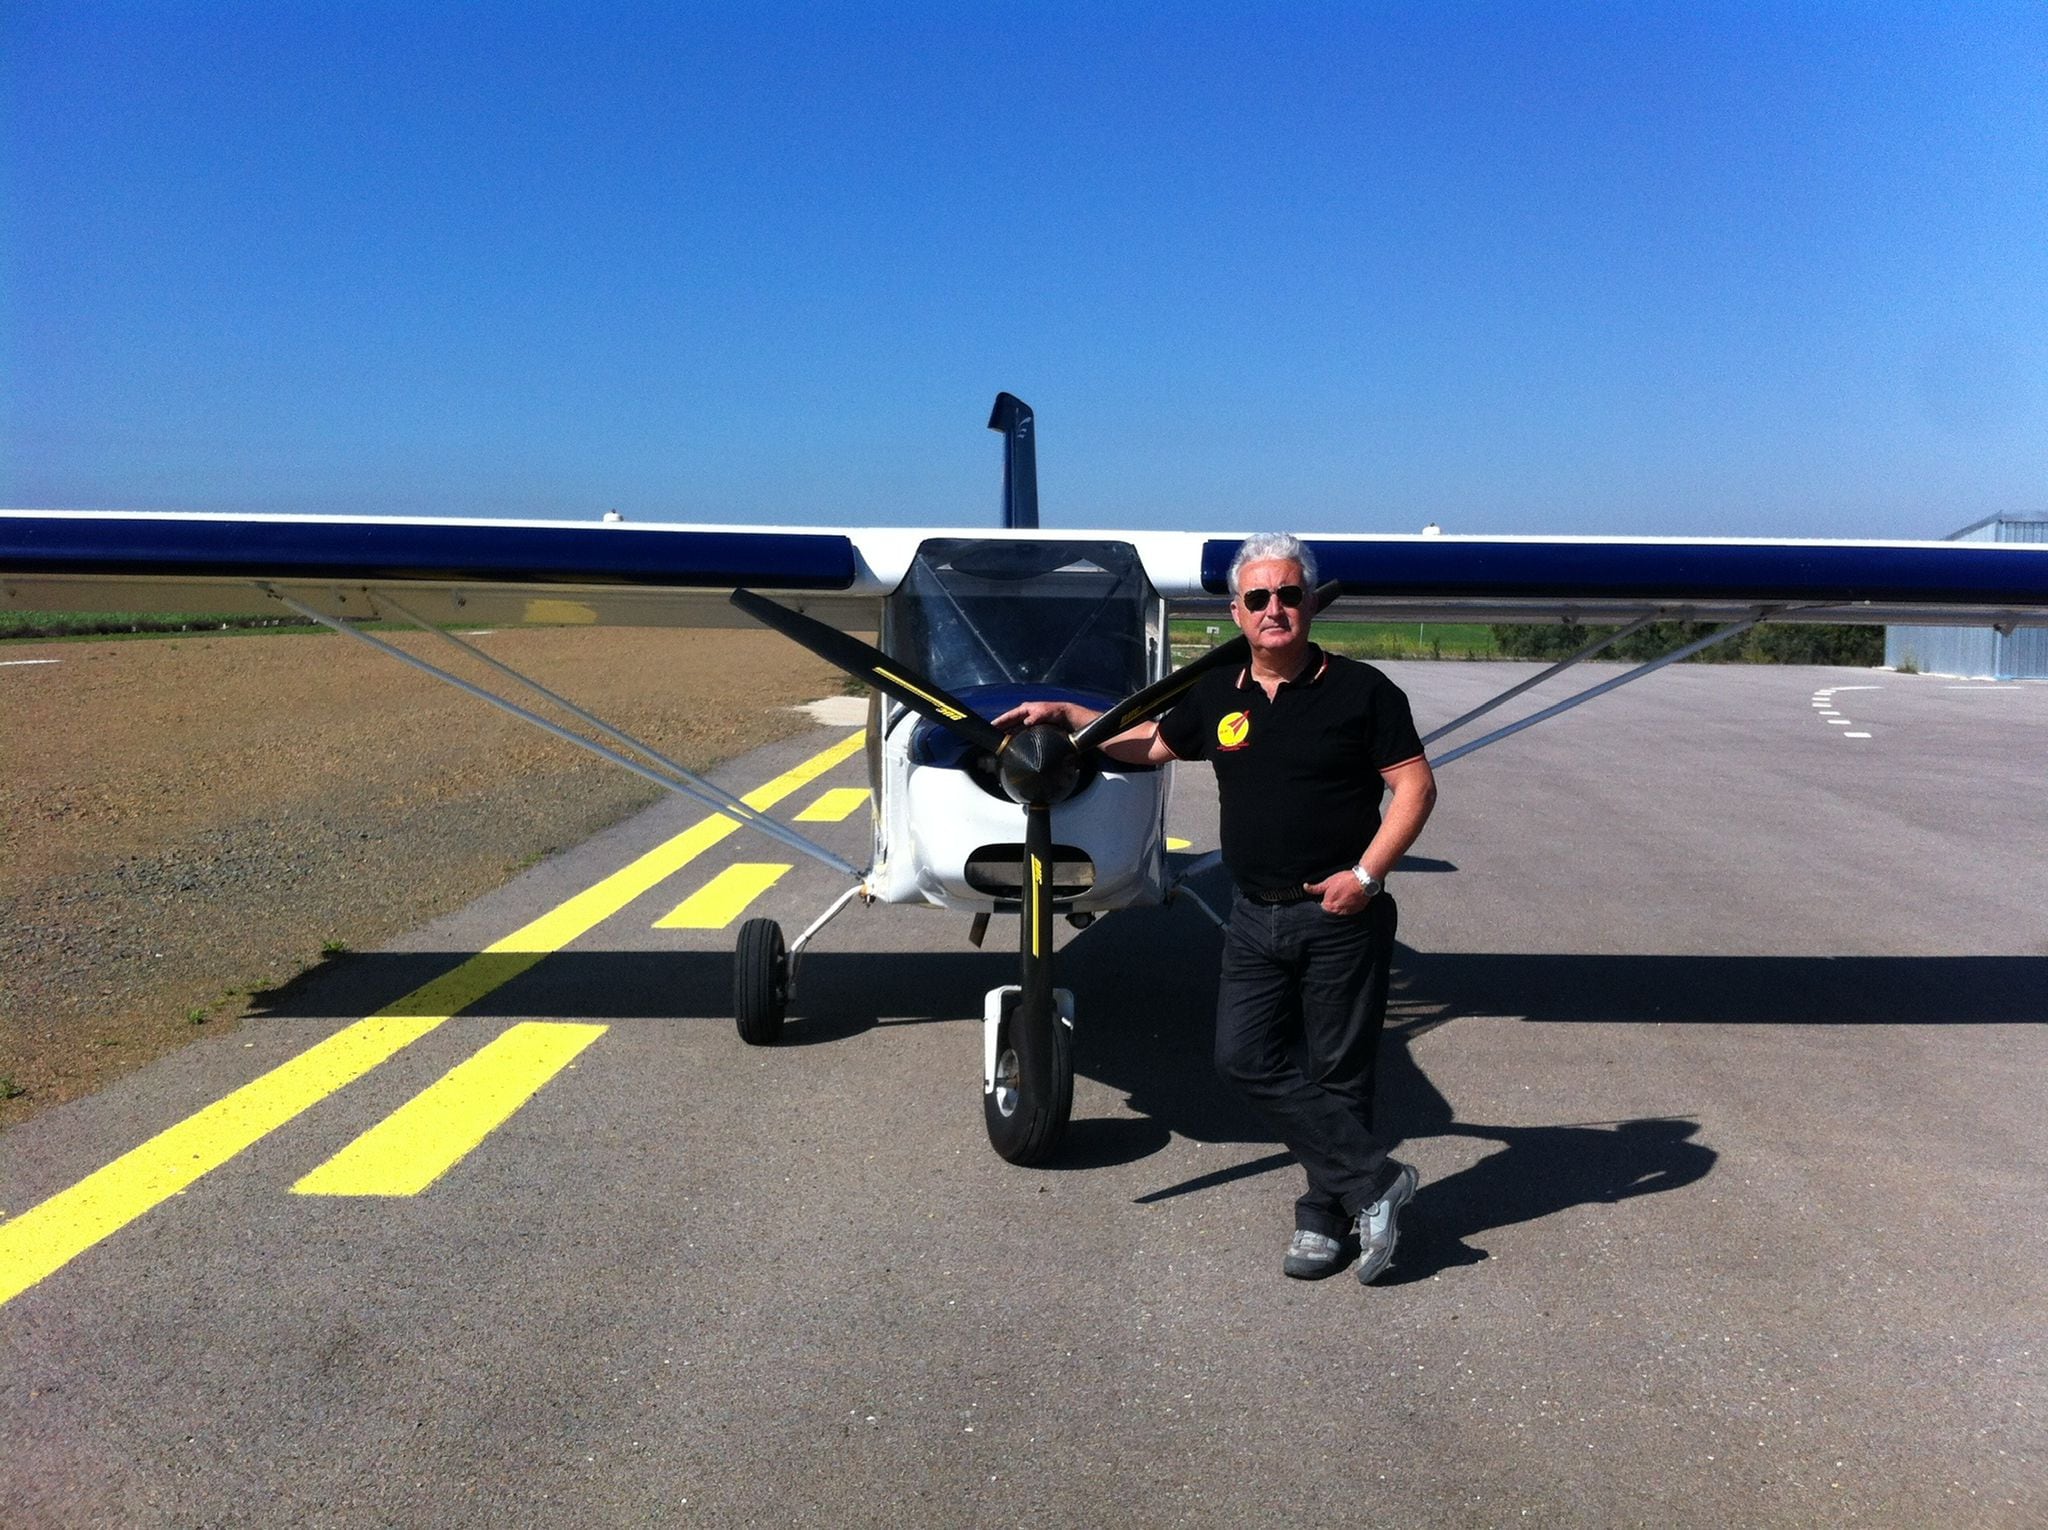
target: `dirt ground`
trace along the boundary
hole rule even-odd
[[[0,1127],[87,1092],[187,1041],[232,1026],[257,994],[346,949],[366,949],[466,902],[525,866],[618,820],[659,795],[651,784],[361,646],[332,636],[279,634],[3,645],[0,659],[62,662],[0,667]],[[837,674],[771,633],[525,628],[473,639],[482,649],[697,770],[811,725],[793,706],[841,691]],[[410,635],[393,639],[414,652],[435,644]]]

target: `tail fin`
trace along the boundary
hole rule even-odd
[[[1007,392],[998,392],[988,424],[988,429],[1002,431],[1005,437],[1003,511],[1002,525],[1006,529],[1035,529],[1039,526],[1033,413],[1029,406]]]

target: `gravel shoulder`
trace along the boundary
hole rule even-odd
[[[658,788],[363,647],[325,635],[288,634],[5,645],[5,658],[61,661],[0,669],[0,1128],[87,1093],[189,1041],[236,1024],[252,998],[342,950],[372,949],[646,805]],[[841,689],[830,669],[766,632],[519,628],[473,639],[486,651],[696,770],[811,726],[796,706]],[[420,652],[431,640],[399,636],[398,645]]]

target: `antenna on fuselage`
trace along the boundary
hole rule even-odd
[[[1004,460],[1003,525],[1004,529],[1035,529],[1039,526],[1033,412],[1029,406],[1008,392],[998,392],[988,424],[989,429],[1003,432],[1005,437]]]

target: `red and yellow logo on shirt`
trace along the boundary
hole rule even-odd
[[[1242,748],[1248,743],[1250,720],[1247,712],[1237,711],[1224,716],[1218,723],[1216,733],[1219,749],[1227,751]]]

